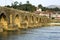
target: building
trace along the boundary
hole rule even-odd
[[[56,19],[60,19],[60,11],[53,11],[51,10],[41,11],[41,9],[39,9],[35,11],[35,13],[40,15],[41,16],[45,16],[49,18]]]
[[[37,14],[39,14],[43,11],[42,10],[40,7],[39,9],[37,8],[38,9],[34,12]]]

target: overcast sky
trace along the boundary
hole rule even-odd
[[[0,0],[0,6],[9,5],[11,5],[12,2],[16,1],[24,3],[26,3],[26,1],[28,1],[32,4],[36,6],[39,4],[42,4],[44,6],[55,5],[60,5],[60,0]]]

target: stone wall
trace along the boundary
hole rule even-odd
[[[41,26],[42,22],[41,21],[43,20],[44,23],[44,19],[42,18],[46,18],[45,17],[41,17],[40,15],[29,12],[19,10],[11,8],[1,7],[0,8],[0,27],[2,24],[3,29],[10,30],[15,30],[19,28],[28,28]]]

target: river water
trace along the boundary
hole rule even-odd
[[[32,29],[22,30],[18,32],[4,32],[0,33],[0,40],[60,40],[60,26],[48,26],[50,27],[45,27]]]

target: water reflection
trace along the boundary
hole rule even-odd
[[[60,40],[60,27],[58,26],[51,27],[50,25],[50,27],[46,27],[33,29],[22,30],[18,32],[6,32],[0,33],[0,40]]]

